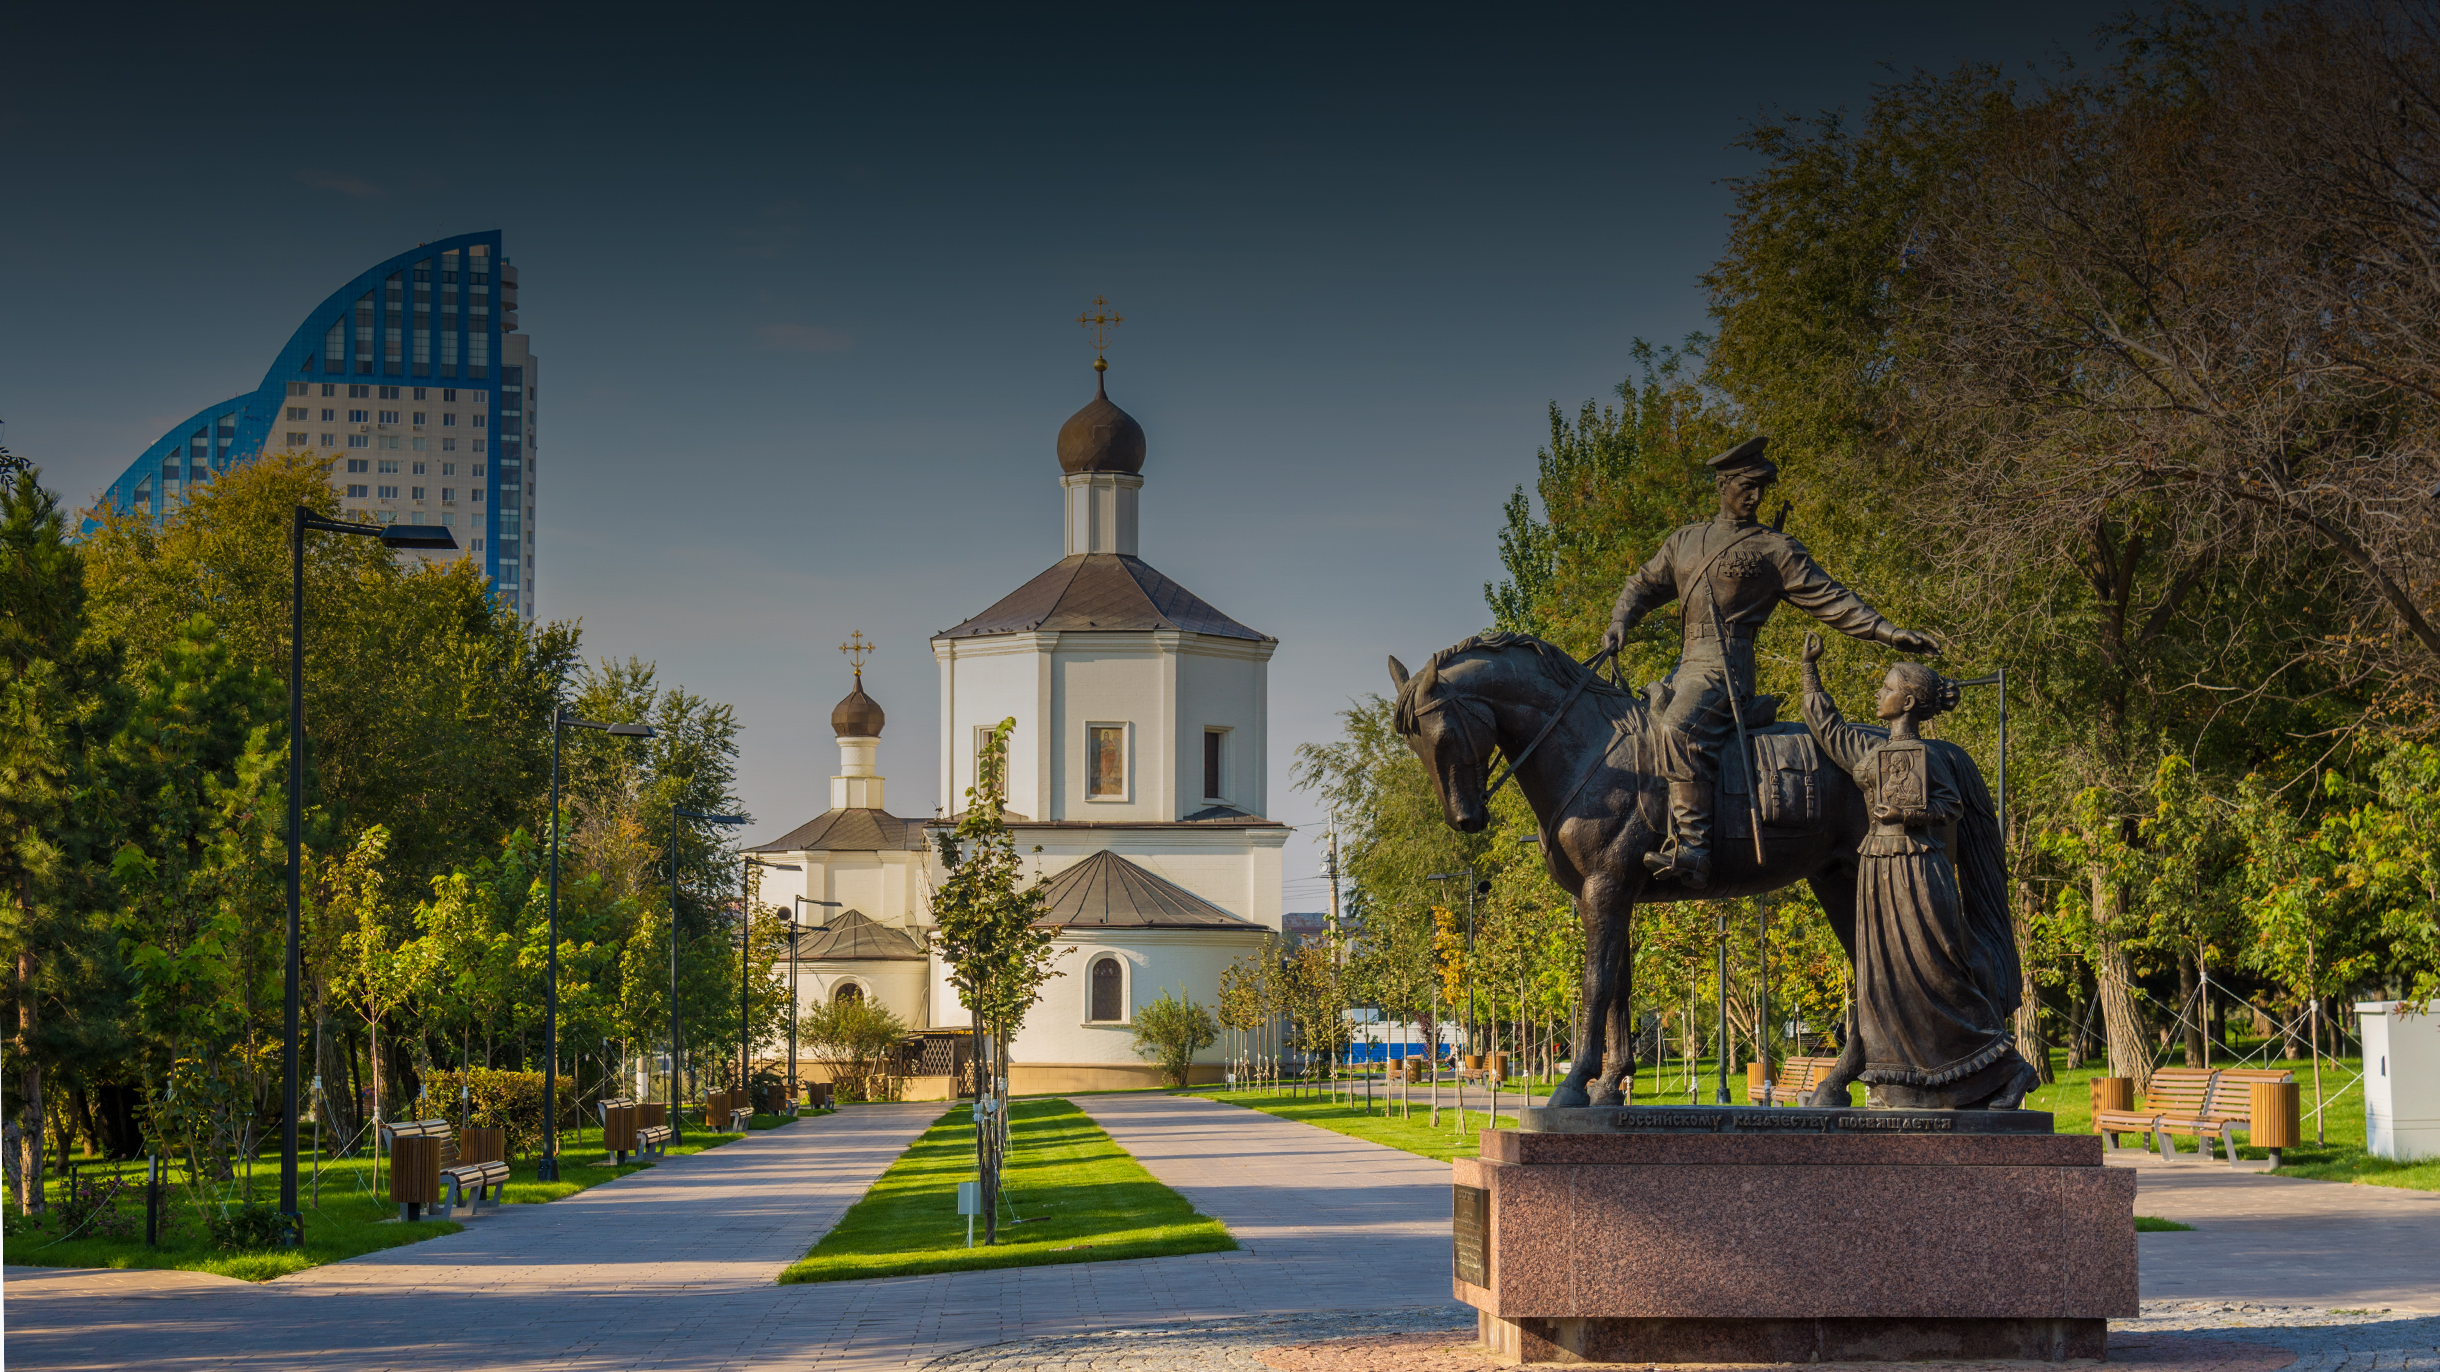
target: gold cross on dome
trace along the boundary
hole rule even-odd
[[[856,675],[860,678],[861,666],[868,655],[875,651],[877,645],[864,639],[860,630],[852,632],[850,642],[839,645],[839,651],[849,656]]]
[[[1124,322],[1123,317],[1114,312],[1105,297],[1097,296],[1088,312],[1079,314],[1077,324],[1087,329],[1097,355],[1097,368],[1106,365],[1102,355],[1106,352],[1111,330]]]

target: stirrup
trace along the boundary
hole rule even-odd
[[[1681,846],[1652,851],[1644,855],[1644,862],[1652,877],[1663,880],[1678,880],[1690,889],[1702,889],[1708,885],[1709,869],[1708,855],[1702,849]]]

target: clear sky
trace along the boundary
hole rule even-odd
[[[1531,474],[1549,406],[1610,396],[1637,337],[1672,342],[1706,323],[1696,278],[1719,251],[1743,126],[1770,110],[1860,109],[1874,83],[1909,68],[2092,58],[2094,28],[2119,5],[1883,4],[1605,6],[788,8],[206,6],[18,12],[0,96],[0,434],[80,504],[180,418],[254,385],[304,314],[356,272],[423,239],[498,226],[521,275],[521,319],[540,361],[537,581],[545,617],[582,619],[589,654],[656,659],[665,678],[740,709],[745,799],[766,839],[820,811],[838,758],[826,722],[849,677],[835,646],[857,629],[882,645],[865,678],[891,717],[881,756],[893,812],[924,816],[936,803],[938,682],[926,642],[1059,558],[1055,431],[1093,392],[1078,310],[1105,294],[1127,318],[1111,349],[1110,394],[1147,428],[1142,555],[1230,615],[1282,640],[1271,666],[1270,814],[1302,828],[1287,857],[1289,910],[1321,908],[1315,804],[1286,786],[1293,746],[1329,736],[1349,697],[1384,687],[1386,653],[1414,660],[1484,626],[1501,500]]]

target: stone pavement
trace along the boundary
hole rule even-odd
[[[2379,1306],[2440,1315],[2440,1193],[2379,1186],[2302,1180],[2241,1172],[2188,1155],[2174,1162],[2134,1148],[2110,1152],[2109,1164],[2138,1170],[2136,1212],[2194,1225],[2196,1231],[2139,1234],[2141,1293],[2146,1300],[2181,1300],[2353,1308]]]
[[[1225,1254],[781,1287],[771,1279],[810,1245],[942,1108],[937,1104],[860,1107],[664,1164],[559,1202],[488,1213],[465,1232],[257,1285],[175,1274],[61,1274],[10,1268],[6,1286],[9,1366],[26,1368],[313,1369],[548,1368],[905,1368],[960,1349],[1059,1331],[1114,1330],[1203,1318],[1361,1306],[1446,1304],[1446,1166],[1230,1106],[1162,1096],[1107,1096],[1078,1101],[1158,1175],[1236,1231],[1246,1249]]]

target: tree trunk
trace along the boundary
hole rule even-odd
[[[357,1116],[357,1098],[353,1089],[352,1057],[325,1012],[317,1015],[315,1026],[315,1074],[323,1081],[322,1104],[326,1125],[334,1136],[328,1142],[336,1147],[352,1138],[359,1127]]]
[[[45,1124],[42,1067],[30,1059],[38,1023],[34,960],[30,950],[21,950],[18,961],[19,1034],[16,1048],[25,1066],[21,1085],[23,1117],[19,1137],[18,1200],[21,1214],[35,1214],[44,1209],[43,1181]]]
[[[2035,1066],[2044,1085],[2053,1084],[2055,1077],[2047,1049],[2041,1038],[2040,1023],[2041,1000],[2033,962],[2026,950],[2030,939],[2031,891],[2028,887],[2013,904],[2012,932],[2018,946],[2020,966],[2020,1004],[2014,1016],[2014,1035],[2019,1055]]]
[[[2176,956],[2176,1013],[2186,1031],[2186,1067],[2200,1067],[2203,1062],[2203,982],[2190,951]]]

